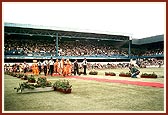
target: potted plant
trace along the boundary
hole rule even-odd
[[[65,93],[65,94],[70,93],[71,93],[72,89],[72,84],[71,86],[68,80],[57,80],[53,85],[54,90],[57,91]]]
[[[131,73],[129,72],[126,73],[122,72],[118,75],[121,77],[131,77]]]
[[[157,78],[157,75],[153,72],[154,73],[150,74],[145,73],[141,74],[141,78]]]
[[[46,81],[46,87],[52,87],[52,82],[48,81]]]
[[[51,87],[52,85],[52,84],[49,80],[48,82],[46,77],[39,77],[37,80],[37,84],[44,88],[45,87]]]
[[[27,80],[28,78],[28,76],[26,75],[22,75],[24,76],[20,78],[23,80]]]
[[[25,75],[23,74],[19,74],[18,73],[17,78],[21,78]]]
[[[21,94],[23,90],[28,89],[34,89],[35,88],[33,84],[29,84],[26,82],[24,82],[18,85],[20,86],[16,88],[15,86],[14,90],[15,88],[18,93],[20,90]]]
[[[71,86],[68,80],[63,80],[61,84],[61,89],[63,89],[63,93],[71,93],[71,92],[72,88],[71,90],[72,84]]]
[[[99,73],[97,71],[93,70],[92,69],[89,73],[89,75],[97,75]]]
[[[105,72],[105,75],[108,76],[115,76],[117,75],[113,72]]]
[[[52,87],[45,87],[45,88],[40,86],[39,84],[33,83],[34,84],[27,82],[22,82],[24,83],[20,83],[19,86],[20,87],[15,87],[14,90],[15,88],[18,93],[27,93],[38,92],[49,91],[53,91]]]
[[[35,75],[30,75],[32,76],[28,77],[28,82],[33,83],[37,82],[36,81],[36,80],[34,76]]]
[[[61,80],[58,80],[54,82],[52,86],[54,89],[54,91],[58,90],[60,86],[61,82]]]

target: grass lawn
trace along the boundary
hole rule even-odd
[[[132,85],[116,83],[98,82],[96,81],[76,79],[72,78],[52,77],[49,76],[48,78],[52,83],[58,79],[68,79],[72,85],[72,94],[65,94],[58,92],[53,91],[49,92],[30,93],[24,94],[17,94],[13,87],[18,87],[18,84],[24,81],[14,77],[8,75],[4,75],[4,111],[8,112],[9,111],[57,111],[55,112],[64,111],[80,111],[84,112],[89,111],[107,111],[111,112],[116,111],[164,111],[164,88],[160,88],[141,86]],[[136,79],[119,77],[118,74],[122,71],[130,71],[127,69],[113,69],[109,70],[99,70],[99,75],[95,76],[88,75],[79,77],[92,77],[112,79],[125,80],[147,81],[164,83],[164,78],[151,79],[143,78]],[[140,73],[145,72],[149,73],[153,71],[160,76],[164,76],[163,68],[146,68],[142,69]],[[105,71],[111,71],[115,72],[118,76],[104,76]]]

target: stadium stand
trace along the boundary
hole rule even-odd
[[[130,62],[130,59],[136,59],[140,66],[144,67],[145,66],[163,64],[164,62],[164,35],[153,36],[148,38],[138,39],[129,40],[129,36],[117,35],[111,35],[96,33],[77,32],[73,31],[64,31],[46,27],[42,26],[37,26],[18,24],[9,23],[5,23],[4,36],[4,57],[5,63],[21,63],[25,61],[32,64],[32,60],[36,59],[42,61],[51,57],[55,59],[68,58],[72,61],[75,59],[79,59],[79,62],[81,62],[85,56],[86,58],[87,56],[88,62],[107,62],[106,65],[99,63],[93,63],[88,67],[106,68],[108,63],[112,68],[119,67],[124,67],[128,64],[120,64],[114,65],[108,62],[125,62]]]

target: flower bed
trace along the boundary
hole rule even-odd
[[[115,76],[117,75],[113,72],[105,72],[105,76]]]
[[[28,82],[24,82],[20,84],[19,83],[19,87],[13,89],[16,89],[18,93],[24,93],[35,92],[48,91],[52,91],[53,90],[52,85],[53,84],[49,81],[47,81],[46,77],[40,77],[38,78],[36,84],[35,81],[36,81],[33,75],[32,76],[28,78]]]
[[[89,75],[97,75],[99,73],[97,71],[93,70],[92,69],[89,73]]]
[[[45,88],[41,87],[38,87],[36,83],[32,83],[24,82],[20,84],[19,83],[19,87],[13,89],[16,89],[17,93],[29,93],[36,92],[49,91],[53,91],[53,88],[51,87],[43,87]]]
[[[66,90],[61,88],[56,89],[58,88],[54,88],[54,91],[58,91],[64,93],[64,94],[68,94],[71,93],[72,88],[71,90],[71,88]]]
[[[25,74],[17,74],[17,78],[22,78],[24,75]]]
[[[48,81],[46,77],[39,77],[37,80],[37,84],[41,87],[51,87],[52,85],[53,84],[49,81]]]
[[[27,80],[28,78],[27,74],[26,76],[25,74],[22,78],[21,76],[21,80]]]
[[[71,86],[68,80],[58,80],[53,84],[52,88],[53,87],[55,92],[56,91],[62,92],[66,94],[71,93],[72,89],[72,84]]]
[[[29,77],[25,74],[12,72],[6,71],[8,72],[3,72],[6,74],[14,77],[21,78],[23,80],[27,80],[28,78]]]
[[[36,80],[34,76],[35,75],[30,75],[32,76],[28,77],[28,82],[33,83],[37,82],[36,81]]]
[[[150,74],[144,73],[142,75],[141,73],[141,78],[157,78],[157,75],[154,73]]]
[[[131,73],[126,73],[122,72],[118,75],[121,77],[131,77]]]

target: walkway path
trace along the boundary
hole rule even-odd
[[[159,88],[164,88],[164,84],[155,82],[149,82],[135,81],[121,80],[114,80],[108,79],[98,78],[86,77],[72,76],[68,76],[65,78],[73,78],[85,80],[90,80],[102,82],[110,82],[117,83],[128,84],[142,86],[154,87]]]

